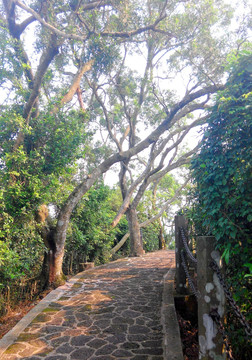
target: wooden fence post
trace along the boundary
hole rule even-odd
[[[175,244],[176,264],[176,290],[177,294],[183,295],[187,293],[187,287],[186,276],[183,266],[182,268],[181,252],[182,248],[183,250],[183,245],[182,238],[180,233],[179,228],[182,227],[186,230],[187,225],[185,217],[180,215],[176,215],[178,216],[175,216]]]
[[[213,259],[221,270],[222,264],[219,252],[215,250],[215,238],[211,236],[201,236],[197,238],[197,279],[199,295],[198,304],[199,354],[199,360],[222,360],[226,359],[225,353],[223,347],[223,339],[210,315],[211,310],[217,309],[221,319],[223,321],[225,307],[225,295],[216,273],[211,269],[210,264]]]

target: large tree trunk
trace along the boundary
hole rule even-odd
[[[126,213],[130,232],[130,256],[139,256],[143,255],[144,251],[143,250],[143,244],[140,231],[140,226],[138,221],[137,212],[135,208],[129,208]]]
[[[41,280],[44,288],[51,286],[55,288],[65,283],[66,278],[62,271],[62,265],[64,253],[64,251],[58,254],[56,253],[55,249],[50,249],[44,253],[44,260],[40,277]]]
[[[57,248],[55,240],[56,236],[55,230],[50,229],[44,226],[41,232],[42,237],[45,244],[48,250],[44,253],[44,260],[41,273],[41,279],[43,283],[43,287],[51,286],[56,287],[60,286],[64,283],[66,278],[62,271],[62,267],[64,252],[64,246],[59,247]]]
[[[62,265],[64,253],[64,242],[59,245],[57,242],[57,234],[56,230],[50,225],[50,221],[48,208],[45,204],[41,204],[37,210],[35,217],[36,222],[42,225],[39,231],[42,238],[48,250],[45,252],[41,275],[41,279],[44,287],[50,285],[56,287],[64,283],[65,279],[62,270]]]
[[[65,281],[66,277],[64,275],[62,271],[62,267],[64,252],[64,248],[59,252],[58,252],[54,250],[50,250],[49,253],[49,285],[52,285],[56,287],[62,285]]]

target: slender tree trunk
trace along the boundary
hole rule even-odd
[[[136,208],[129,208],[126,213],[130,232],[130,256],[139,256],[143,255],[144,251],[143,250],[143,243],[141,238],[140,227],[138,220]]]
[[[163,232],[163,228],[162,223],[160,218],[158,219],[159,227],[159,249],[162,250],[166,248],[165,240],[164,237]]]

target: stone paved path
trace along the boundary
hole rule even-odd
[[[53,302],[31,322],[27,328],[19,336],[16,342],[5,351],[1,358],[3,360],[27,359],[32,360],[67,360],[71,359],[108,360],[116,359],[139,360],[163,360],[163,350],[162,343],[163,337],[161,321],[161,308],[163,284],[162,280],[170,267],[174,267],[174,251],[159,251],[153,253],[149,253],[139,258],[129,258],[110,263],[106,265],[92,269],[82,273],[78,281],[57,301]]]

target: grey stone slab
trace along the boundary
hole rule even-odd
[[[127,350],[122,349],[118,349],[116,350],[111,354],[117,359],[121,357],[126,358],[130,358],[132,355],[132,353]]]
[[[92,336],[84,335],[78,335],[80,336],[76,336],[71,339],[70,344],[73,346],[82,346],[86,344],[93,339]]]
[[[97,338],[93,339],[92,341],[88,342],[88,346],[95,349],[99,349],[100,348],[106,344],[108,343],[105,340]]]
[[[60,354],[67,354],[73,352],[75,348],[73,347],[67,343],[64,344],[57,348],[56,352]]]
[[[107,344],[109,345],[105,345],[98,350],[96,351],[95,355],[109,355],[114,351],[116,350],[116,346],[112,344]]]
[[[79,360],[89,360],[92,355],[93,355],[94,351],[93,349],[89,348],[81,348],[76,350],[70,354],[70,359]]]

